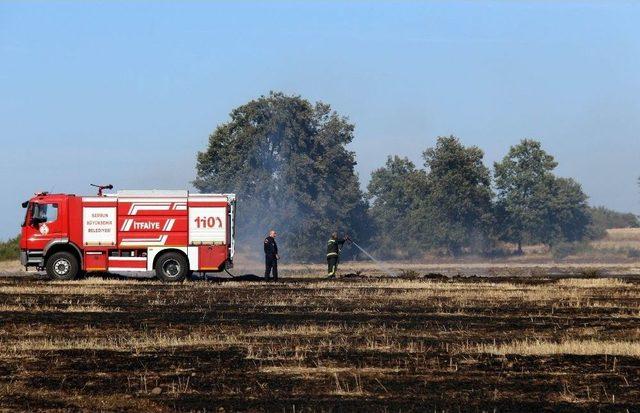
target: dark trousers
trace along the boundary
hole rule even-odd
[[[328,275],[336,275],[338,264],[339,258],[336,254],[336,256],[329,256],[327,257],[328,271]]]
[[[278,278],[277,259],[273,256],[269,255],[265,255],[265,279],[270,279],[271,272],[273,275],[273,279],[275,280],[279,279]]]

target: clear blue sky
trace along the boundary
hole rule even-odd
[[[89,183],[108,182],[122,189],[185,188],[194,177],[195,153],[205,147],[209,132],[226,120],[231,109],[273,89],[327,102],[356,123],[356,138],[351,147],[356,152],[361,180],[366,183],[372,170],[383,164],[388,154],[404,155],[421,164],[420,153],[440,135],[456,134],[466,144],[484,148],[487,166],[504,156],[510,146],[525,137],[538,138],[559,162],[558,174],[578,179],[594,204],[640,213],[640,191],[635,182],[640,172],[640,4],[629,2],[558,2],[554,1],[395,3],[366,2],[218,3],[193,2],[75,2],[68,3],[42,2],[0,2],[0,137],[3,154],[0,164],[0,239],[16,234],[23,211],[18,204],[37,190],[92,194]]]

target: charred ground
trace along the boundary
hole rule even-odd
[[[93,278],[71,282],[51,282],[34,275],[0,277],[0,407],[4,409],[168,410],[387,411],[492,411],[591,410],[632,411],[640,401],[640,285],[634,277],[573,279],[542,277],[525,277],[380,279],[355,276],[330,282],[306,278],[290,278],[274,285],[260,282],[192,282],[167,286],[154,281]]]

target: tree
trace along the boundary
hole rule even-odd
[[[496,205],[498,225],[500,229],[500,235],[503,240],[516,243],[518,247],[518,252],[522,253],[522,243],[538,228],[544,223],[545,218],[542,206],[550,199],[548,191],[553,180],[552,170],[557,166],[557,162],[541,148],[540,142],[528,139],[524,139],[517,145],[511,147],[508,153],[501,162],[494,163],[495,186],[497,190],[497,200]]]
[[[489,169],[483,164],[483,151],[476,146],[464,147],[455,136],[439,137],[435,147],[427,149],[423,154],[428,174],[429,197],[422,209],[424,222],[431,227],[431,237],[437,245],[445,246],[450,254],[457,255],[462,252],[463,248],[472,246],[477,249],[486,242],[492,215],[492,194]]]
[[[376,169],[371,175],[367,196],[371,203],[370,212],[375,228],[375,235],[371,238],[376,252],[381,258],[402,257],[414,257],[427,248],[421,243],[420,234],[415,224],[414,217],[419,199],[428,195],[425,172],[416,168],[413,162],[406,158],[394,157],[389,156],[384,167]]]
[[[333,230],[349,231],[356,237],[364,236],[367,225],[366,205],[354,169],[356,156],[344,147],[352,141],[354,126],[331,109],[329,105],[320,102],[313,104],[299,96],[290,96],[272,92],[232,110],[230,121],[218,126],[210,136],[207,150],[198,153],[194,186],[202,192],[236,192],[239,198],[237,220],[239,240],[254,243],[271,228],[280,229],[282,249],[290,259],[307,261],[323,257],[328,234]]]
[[[587,234],[590,222],[589,208],[587,202],[587,197],[578,183],[572,179],[554,177],[548,190],[538,187],[545,192],[539,196],[543,201],[540,206],[543,218],[541,225],[533,230],[532,237],[535,241],[551,246],[564,241],[573,242],[583,240]]]
[[[524,139],[518,145],[512,146],[503,160],[494,164],[495,184],[497,191],[497,199],[496,206],[498,226],[503,240],[517,243],[519,253],[524,241],[541,242],[551,246],[561,241],[580,241],[586,236],[590,220],[586,196],[578,183],[571,179],[556,177],[552,172],[558,164],[553,157],[545,152],[537,140]]]

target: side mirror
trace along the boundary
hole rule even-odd
[[[46,218],[40,217],[32,217],[31,220],[31,225],[34,226],[38,225],[42,223],[46,222]]]

